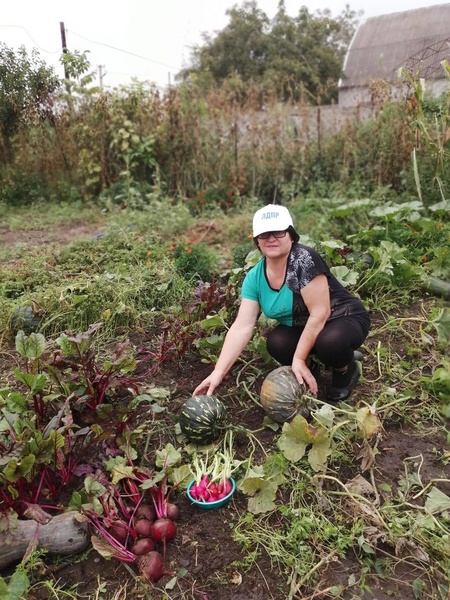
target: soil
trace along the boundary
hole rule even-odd
[[[374,598],[380,600],[396,597],[403,600],[417,599],[411,583],[425,572],[418,562],[404,560],[392,561],[392,570],[387,574],[370,572],[364,580],[365,587],[352,586],[351,581],[361,581],[363,562],[350,551],[344,559],[335,557],[324,561],[313,586],[305,585],[296,590],[287,573],[275,567],[271,557],[262,551],[256,562],[247,566],[246,555],[241,546],[233,540],[233,531],[239,519],[247,510],[247,499],[238,491],[226,507],[208,512],[190,504],[184,493],[178,494],[175,499],[180,511],[177,535],[167,546],[166,563],[167,574],[154,586],[137,578],[135,568],[115,560],[106,560],[91,548],[77,556],[46,558],[39,576],[41,580],[48,579],[68,587],[76,585],[76,598],[177,600],[181,599],[204,600],[272,600],[330,598],[336,597],[336,586],[342,586],[339,597],[345,600]],[[421,463],[420,473],[423,485],[435,478],[450,478],[450,467],[438,459],[448,448],[443,432],[432,424],[417,428],[414,422],[402,423],[394,410],[384,423],[373,472],[375,485],[388,484],[395,493],[400,478],[405,474],[405,459]],[[191,394],[195,386],[211,369],[193,352],[178,364],[166,363],[145,383],[172,389],[169,412],[157,417],[161,425],[168,422],[172,426],[181,405]],[[363,401],[370,403],[379,395],[385,374],[380,374],[374,357],[378,345],[388,348],[395,360],[406,359],[406,348],[410,342],[400,334],[392,335],[386,333],[368,338],[365,350],[367,360],[363,364],[363,376],[352,397],[353,404]],[[279,433],[267,428],[261,429],[264,413],[255,403],[243,404],[233,373],[221,386],[220,395],[227,404],[232,421],[254,431],[259,429],[258,438],[267,451],[274,447]],[[95,235],[99,228],[78,222],[65,225],[56,232],[2,232],[0,244],[43,244],[48,242],[65,243],[76,238]],[[333,474],[344,482],[362,473],[358,462],[353,467],[345,466]],[[0,381],[14,366],[12,346],[3,353],[4,360],[0,372]],[[29,592],[28,600],[43,600],[54,596],[40,586]],[[319,399],[324,399],[330,373],[321,371]],[[247,448],[246,438],[237,435],[236,452],[244,458]],[[372,315],[374,331],[385,322],[386,316],[375,311]],[[379,544],[379,558],[394,556],[394,549]],[[148,371],[148,359],[143,354],[139,367],[141,376]],[[134,341],[141,348],[151,341],[144,336]],[[148,416],[138,412],[135,419],[142,424]],[[408,308],[408,314],[422,311],[420,305]],[[262,375],[253,385],[256,395],[262,382]],[[172,578],[181,569],[185,569],[186,577]],[[444,483],[439,489],[450,495],[450,487]],[[12,565],[2,575],[9,575],[15,570]],[[99,581],[105,585],[99,593]],[[199,228],[200,238],[205,230]],[[367,472],[362,474],[367,479]]]

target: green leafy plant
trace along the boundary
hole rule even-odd
[[[76,383],[75,390],[73,385],[69,386],[72,392],[69,398],[74,400],[74,405],[84,405],[94,410],[107,399],[108,392],[126,388],[137,394],[137,386],[127,374],[133,372],[137,366],[134,358],[131,343],[127,341],[117,345],[112,357],[100,365],[93,344],[94,335],[102,326],[102,322],[90,326],[88,330],[74,336],[63,334],[55,341],[61,350],[55,352],[54,358],[50,365],[51,367],[56,366],[62,374],[70,372]]]
[[[198,278],[204,281],[209,281],[214,278],[215,273],[217,269],[217,262],[215,254],[203,243],[197,244],[188,241],[186,244],[173,242],[172,246],[172,250],[176,269],[187,279]]]

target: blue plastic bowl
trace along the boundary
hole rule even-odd
[[[232,485],[232,489],[227,496],[221,499],[214,502],[207,502],[199,501],[195,499],[191,496],[190,491],[193,486],[196,482],[193,479],[189,484],[187,490],[187,495],[190,502],[204,510],[211,510],[219,508],[227,505],[234,493],[236,488],[235,482],[233,478],[229,478]]]

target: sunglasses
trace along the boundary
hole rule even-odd
[[[287,229],[282,231],[275,231],[265,232],[263,233],[258,235],[257,238],[260,239],[265,240],[272,236],[277,239],[279,239],[285,237],[287,233]]]

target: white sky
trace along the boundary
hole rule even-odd
[[[59,62],[62,45],[61,41],[60,22],[64,22],[68,50],[89,51],[88,56],[92,69],[97,75],[102,71],[104,87],[115,87],[120,84],[128,84],[133,76],[141,81],[151,81],[162,87],[174,81],[174,75],[188,62],[190,46],[201,42],[201,32],[213,33],[224,28],[228,22],[226,9],[242,4],[242,0],[78,0],[70,2],[66,0],[1,0],[0,15],[0,41],[13,48],[23,45],[30,51],[34,46],[38,49],[42,60],[55,67],[58,76],[63,77],[63,69]],[[295,16],[303,5],[312,13],[318,10],[329,9],[335,17],[342,12],[347,4],[355,11],[363,11],[363,17],[368,17],[419,8],[448,2],[436,0],[285,0],[286,10],[290,16]],[[275,15],[279,0],[258,0],[258,6],[271,18]]]

